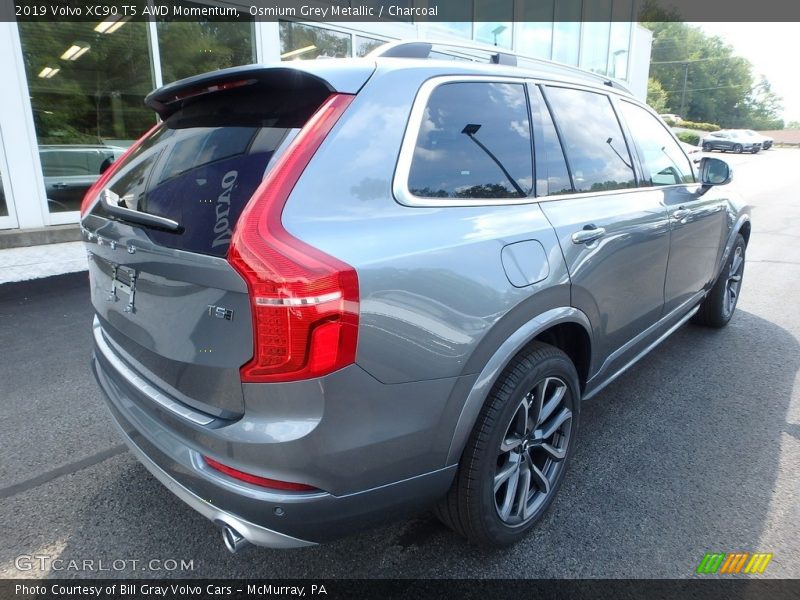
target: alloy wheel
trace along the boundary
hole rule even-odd
[[[738,299],[741,283],[744,265],[743,247],[739,244],[735,249],[727,278],[725,293],[723,300],[723,308],[725,316],[730,315],[735,308]]]
[[[572,429],[572,411],[567,403],[569,396],[567,384],[559,377],[547,377],[535,385],[533,389],[523,397],[510,421],[500,445],[494,477],[495,507],[501,520],[511,526],[523,525],[534,517],[553,489],[563,469]]]

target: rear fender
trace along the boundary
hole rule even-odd
[[[468,394],[455,427],[447,457],[446,465],[450,466],[458,462],[481,410],[493,386],[502,372],[515,355],[540,334],[555,325],[566,323],[575,323],[583,327],[592,342],[592,329],[587,316],[575,307],[558,307],[546,311],[523,325],[505,339],[488,360],[478,376],[476,381]]]

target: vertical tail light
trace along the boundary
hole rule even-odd
[[[242,213],[233,236],[227,259],[248,283],[253,319],[254,357],[240,369],[242,382],[266,382],[289,381],[319,377],[355,362],[358,329],[359,291],[357,275],[352,267],[294,237],[283,228],[281,216],[285,204],[300,176],[323,141],[355,96],[333,93],[316,111],[270,170]]]

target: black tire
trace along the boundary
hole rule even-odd
[[[735,144],[733,147],[733,151],[738,154],[742,153],[743,149],[742,145],[740,144]]]
[[[746,244],[742,234],[737,234],[736,239],[726,262],[722,269],[717,281],[707,296],[703,301],[693,319],[696,324],[717,328],[725,327],[732,317],[738,301],[745,264],[745,256]]]
[[[702,150],[705,152],[710,152],[713,150],[711,144],[707,142],[702,144]]]
[[[579,380],[574,366],[566,354],[553,346],[534,341],[510,362],[496,382],[483,407],[462,455],[456,478],[447,494],[436,507],[436,514],[443,523],[475,544],[500,547],[515,543],[525,536],[550,506],[561,484],[569,460],[573,452],[579,422],[580,394]],[[543,437],[549,430],[556,432],[550,437]],[[532,416],[531,410],[538,410],[536,420]],[[506,475],[516,468],[516,475]],[[498,495],[504,499],[499,506]],[[540,424],[539,415],[545,416]]]

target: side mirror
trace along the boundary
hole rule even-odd
[[[703,157],[700,161],[699,165],[700,181],[703,185],[712,186],[728,184],[732,179],[733,172],[729,165],[724,161],[716,158],[708,157]]]

